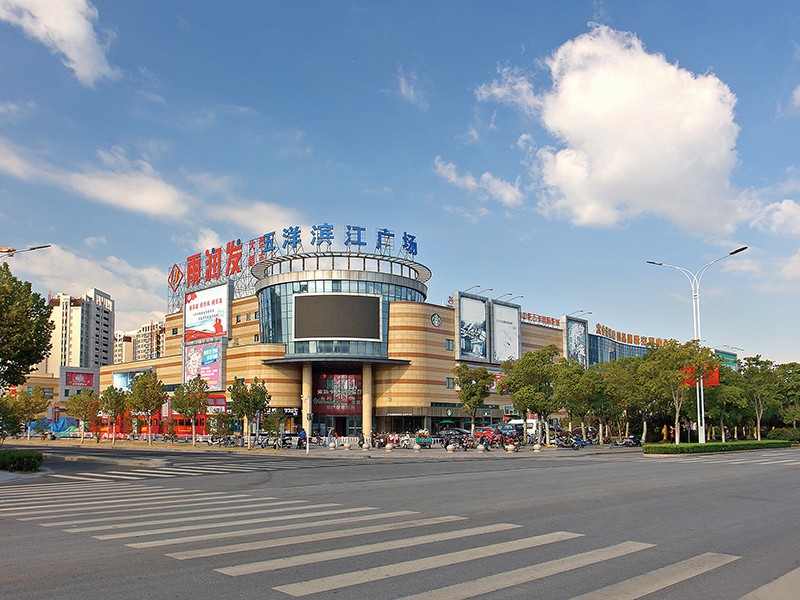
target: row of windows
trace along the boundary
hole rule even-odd
[[[393,301],[424,302],[424,297],[420,292],[400,285],[368,281],[334,280],[315,280],[311,281],[289,282],[263,289],[259,293],[259,306],[262,317],[261,323],[262,339],[265,343],[286,343],[287,355],[298,354],[320,354],[338,356],[348,355],[355,356],[386,357],[388,353],[388,337],[389,303]],[[382,342],[367,341],[335,340],[294,342],[291,327],[293,320],[293,308],[292,295],[306,293],[341,293],[359,295],[381,295],[383,299],[382,306],[381,322]]]

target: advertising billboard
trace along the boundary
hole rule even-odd
[[[295,341],[316,340],[351,340],[382,341],[381,312],[381,295],[321,294],[294,294],[293,329]]]
[[[184,342],[190,342],[219,337],[228,337],[230,325],[230,284],[226,284],[186,293],[184,307]]]
[[[566,358],[578,362],[586,368],[588,365],[588,322],[584,320],[567,318],[565,334],[566,336],[565,346],[566,350]]]
[[[77,372],[67,371],[65,373],[65,385],[69,387],[79,387],[94,388],[94,373]]]
[[[146,368],[132,371],[116,372],[112,373],[112,383],[113,387],[126,391],[131,391],[131,385],[135,377],[153,370],[152,368]]]
[[[491,330],[492,348],[492,362],[501,363],[509,359],[518,359],[520,355],[521,340],[520,333],[520,306],[492,302],[492,326]]]
[[[208,385],[209,391],[218,391],[224,389],[223,365],[224,353],[222,342],[216,342],[188,345],[184,349],[184,383],[199,375]]]
[[[459,359],[477,361],[488,361],[487,303],[485,299],[463,295],[458,295]]]

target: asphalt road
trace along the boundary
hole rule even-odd
[[[117,463],[47,459],[47,474],[0,482],[0,529],[4,546],[0,558],[0,597],[5,599],[74,598],[286,598],[299,597],[455,599],[477,597],[562,600],[571,598],[726,599],[800,599],[800,448],[672,458],[646,458],[636,449],[613,449],[603,453],[563,451],[448,455],[444,450],[379,452],[313,450],[308,458],[303,452],[176,452],[88,448],[62,450],[116,459]]]

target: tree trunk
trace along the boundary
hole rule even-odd
[[[115,446],[116,434],[115,436],[116,430],[116,419],[115,417],[113,423],[110,416],[109,418],[109,422],[110,426],[109,428],[111,432],[111,443],[113,448]]]
[[[148,414],[148,445],[152,447],[152,414]]]
[[[677,409],[675,415],[674,428],[675,444],[678,445],[680,444],[680,411],[681,410]]]
[[[196,419],[192,418],[192,443],[193,447],[196,447],[196,427],[195,420]]]
[[[726,437],[724,423],[724,416],[722,412],[720,415],[720,425],[719,423],[721,434],[721,439],[724,444],[726,441]]]
[[[641,440],[643,445],[646,442],[648,427],[648,423],[646,419],[643,419],[643,430]]]

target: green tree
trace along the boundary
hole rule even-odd
[[[283,409],[269,409],[269,410],[261,422],[261,426],[264,431],[273,432],[279,436],[285,429],[285,425],[289,417]]]
[[[21,281],[13,276],[7,263],[3,262],[0,266],[0,340],[0,392],[5,391],[9,386],[22,384],[35,365],[49,355],[51,347],[51,335],[54,325],[50,320],[51,308],[45,299],[37,293],[32,292],[30,283]]]
[[[538,413],[539,417],[539,422],[537,434],[537,441],[541,442],[541,428],[543,423],[547,423],[550,415],[562,407],[561,398],[554,396],[554,389],[555,369],[554,360],[558,353],[556,345],[549,345],[533,352],[527,352],[517,360],[512,359],[505,362],[502,367],[505,373],[504,386],[504,392],[512,395],[514,408],[525,418],[528,411]],[[549,426],[546,430],[546,443],[549,444]]]
[[[129,408],[133,412],[146,417],[148,425],[148,445],[152,445],[152,417],[161,410],[162,406],[166,399],[166,395],[163,383],[159,380],[155,371],[148,371],[135,377],[131,385],[131,392],[129,398]]]
[[[779,364],[776,369],[777,385],[777,391],[781,406],[781,417],[784,423],[791,423],[792,427],[796,429],[798,420],[800,420],[800,363],[793,362],[783,364]]]
[[[454,382],[458,388],[458,395],[462,409],[471,417],[471,431],[474,435],[476,415],[483,408],[485,399],[490,395],[490,387],[495,384],[494,376],[483,367],[470,367],[464,364],[460,364],[452,370],[455,376]]]
[[[762,359],[760,355],[752,357],[746,357],[740,363],[740,371],[742,378],[742,387],[745,393],[756,420],[756,438],[761,441],[761,422],[765,409],[771,403],[775,401],[778,385],[778,381],[775,364],[771,360]]]
[[[0,397],[0,445],[1,447],[6,437],[10,435],[17,435],[21,430],[23,425],[23,421],[19,414],[16,404],[10,394],[5,394]]]
[[[705,404],[707,415],[718,422],[720,431],[720,437],[723,442],[727,441],[726,422],[729,415],[739,412],[747,407],[747,398],[742,385],[742,377],[740,373],[725,365],[720,365],[720,385],[707,387],[705,391]]]
[[[570,420],[568,429],[572,430],[573,420],[578,419],[583,426],[588,407],[580,385],[581,378],[585,369],[581,363],[568,359],[562,359],[555,363],[553,386],[554,398],[565,408]]]
[[[649,392],[658,400],[671,402],[674,413],[675,444],[680,444],[680,420],[684,403],[695,388],[695,380],[691,373],[702,374],[719,364],[711,351],[701,346],[696,339],[682,344],[674,340],[669,340],[661,346],[652,345],[642,365],[642,381],[646,382]]]
[[[69,415],[79,420],[80,424],[80,442],[84,443],[86,424],[94,422],[97,417],[100,410],[100,402],[93,389],[82,389],[77,393],[69,396],[65,403],[65,407]]]
[[[109,386],[102,394],[101,403],[101,409],[107,415],[109,426],[109,433],[111,437],[113,447],[115,445],[116,437],[116,427],[120,416],[124,414],[127,408],[129,392],[113,386]]]
[[[192,430],[192,445],[196,447],[196,426],[197,420],[200,415],[205,414],[208,406],[208,384],[199,374],[196,377],[181,385],[175,390],[171,403],[173,411],[191,420]]]
[[[243,434],[247,442],[248,449],[251,448],[250,423],[257,413],[266,409],[271,398],[263,381],[259,381],[256,376],[253,383],[248,386],[243,379],[237,379],[232,386],[227,387],[231,398],[230,405],[230,411],[236,418],[242,420],[243,424]]]
[[[43,391],[38,387],[34,387],[32,391],[26,390],[19,390],[14,401],[17,413],[26,425],[27,431],[27,439],[30,440],[32,427],[32,422],[38,417],[44,414],[48,407],[50,402],[44,395]]]

